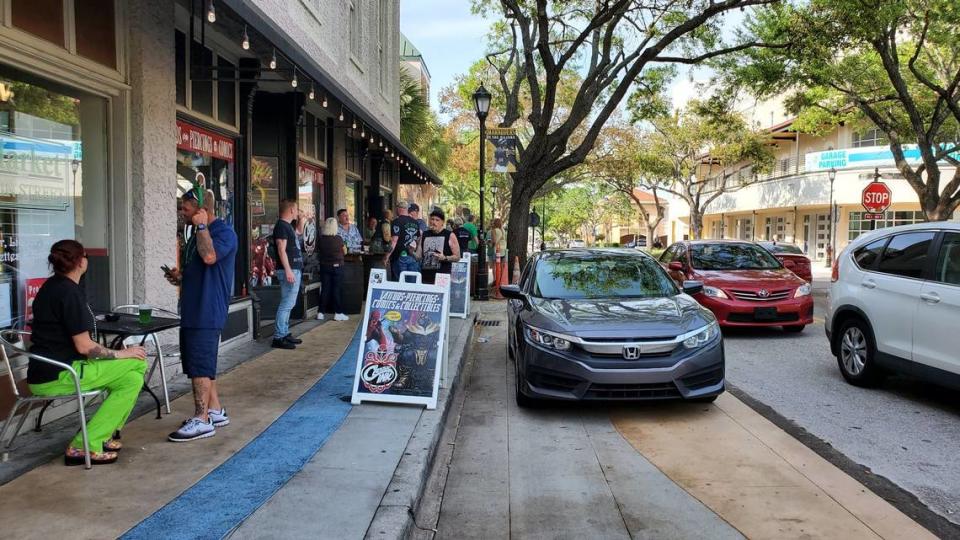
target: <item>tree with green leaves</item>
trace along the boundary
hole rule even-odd
[[[774,40],[787,44],[782,48],[745,51],[718,64],[727,99],[745,87],[761,97],[790,92],[788,106],[799,115],[795,126],[814,133],[831,130],[844,121],[858,126],[874,125],[886,135],[897,169],[913,189],[928,220],[947,220],[960,205],[960,90],[960,40],[956,39],[960,22],[960,4],[955,0],[805,0],[782,3],[747,20],[747,38]]]
[[[694,64],[732,52],[763,45],[753,40],[728,43],[723,40],[724,13],[741,8],[771,4],[778,0],[474,0],[474,10],[500,19],[493,26],[487,59],[493,71],[493,79],[486,79],[499,112],[497,124],[509,128],[523,118],[526,136],[520,149],[518,170],[513,175],[508,236],[509,251],[525,260],[528,230],[516,223],[525,223],[533,198],[550,179],[584,162],[608,119],[631,93],[652,97],[660,94],[672,75],[674,64]],[[641,103],[659,104],[653,99]]]
[[[641,187],[650,190],[658,189],[678,197],[689,206],[691,236],[696,239],[702,238],[703,217],[711,203],[723,194],[736,190],[754,181],[754,174],[768,171],[774,160],[770,145],[769,134],[751,128],[741,115],[728,109],[706,107],[695,101],[682,110],[652,119],[649,123],[652,128],[636,157]]]
[[[429,106],[428,97],[424,95],[420,82],[403,70],[400,70],[400,140],[406,146],[431,169],[436,173],[442,173],[446,167],[451,151],[450,145],[446,138],[444,128]]]

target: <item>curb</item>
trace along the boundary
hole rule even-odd
[[[466,321],[468,328],[451,345],[451,356],[459,353],[459,364],[449,389],[442,389],[439,397],[437,410],[424,410],[409,440],[392,478],[367,530],[365,539],[375,540],[407,538],[415,527],[414,512],[426,488],[446,421],[456,397],[462,392],[463,372],[469,358],[478,312],[468,314]]]

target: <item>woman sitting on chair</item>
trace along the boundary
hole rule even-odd
[[[142,347],[131,347],[121,350],[114,350],[101,346],[90,337],[96,330],[95,317],[86,300],[85,293],[79,282],[89,265],[83,245],[73,240],[60,240],[52,246],[48,259],[55,273],[41,287],[33,302],[31,352],[72,366],[79,376],[81,391],[105,389],[109,394],[87,425],[91,464],[107,464],[115,462],[122,446],[119,440],[113,439],[113,433],[122,428],[134,406],[144,382],[146,352]],[[31,392],[36,396],[69,394],[75,392],[75,384],[69,371],[47,363],[31,360],[28,369],[28,381]],[[65,451],[65,465],[80,465],[85,463],[82,434],[78,432]]]

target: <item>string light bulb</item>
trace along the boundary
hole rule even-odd
[[[328,106],[328,102],[325,93],[322,102],[322,106],[325,108],[329,107]]]
[[[374,142],[374,137],[372,133],[370,139],[370,144],[373,144]]]
[[[365,126],[363,125],[361,125],[361,138],[365,138]]]
[[[294,73],[293,77],[291,81],[291,85],[293,88],[297,88],[298,84],[298,80],[296,68],[294,68]]]
[[[250,48],[250,42],[247,30],[247,26],[245,24],[244,26],[244,30],[241,45],[244,50],[249,50]]]
[[[339,117],[339,121],[341,121],[341,123],[344,119],[343,108],[341,104],[341,107]]]
[[[216,23],[216,15],[215,8],[213,0],[208,0],[207,19],[209,23]]]
[[[352,129],[354,129],[354,131],[357,127],[356,118],[354,117],[352,121]]]
[[[315,85],[312,81],[311,83],[311,87],[308,96],[310,100],[314,100],[315,98]]]
[[[277,67],[277,62],[276,51],[274,47],[272,54],[269,64],[269,68],[274,71]]]

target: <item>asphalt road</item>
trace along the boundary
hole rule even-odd
[[[833,447],[851,461],[868,468],[871,474],[881,476],[915,496],[933,511],[956,525],[960,522],[960,393],[902,377],[890,377],[880,388],[864,389],[849,385],[842,378],[827,343],[821,321],[799,334],[786,334],[778,329],[725,332],[728,383]],[[816,310],[819,321],[824,311],[823,300],[818,300]]]

